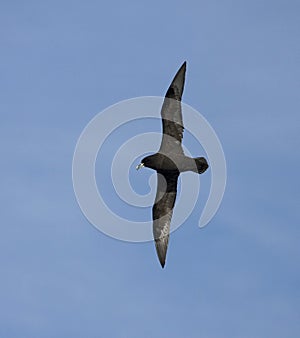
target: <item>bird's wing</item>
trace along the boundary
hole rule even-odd
[[[159,152],[167,154],[171,152],[174,153],[183,153],[181,142],[183,137],[183,133],[184,129],[182,116],[181,101],[182,96],[184,87],[186,67],[186,63],[185,61],[176,74],[166,94],[161,111],[163,130],[163,135],[161,144]]]
[[[153,232],[157,254],[162,267],[164,267],[165,263],[166,255],[168,244],[171,220],[177,192],[177,183],[179,174],[177,173],[165,174],[157,173],[157,192],[156,196],[155,203],[152,210],[153,216]]]

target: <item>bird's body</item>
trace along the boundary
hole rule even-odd
[[[161,153],[157,153],[148,157],[143,160],[144,166],[152,169],[157,171],[164,175],[186,172],[187,171],[192,171],[200,174],[206,170],[205,166],[207,163],[205,158],[201,157],[197,158],[193,158],[186,156],[183,154],[169,153],[168,155]],[[198,162],[200,164],[197,166]]]
[[[163,135],[161,145],[158,153],[148,156],[142,160],[141,164],[137,166],[137,169],[145,166],[157,171],[157,192],[154,205],[152,210],[153,224],[153,232],[157,254],[162,266],[164,268],[169,238],[170,225],[177,192],[177,186],[178,178],[181,172],[191,171],[201,174],[209,167],[204,157],[192,158],[184,155],[181,143],[184,131],[181,108],[181,100],[184,86],[186,67],[186,62],[185,62],[178,71],[173,80],[166,94],[164,102],[161,110],[163,129]]]

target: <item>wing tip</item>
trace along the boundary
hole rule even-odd
[[[182,71],[185,73],[186,72],[187,62],[188,61],[184,61],[178,71],[179,74],[181,70]]]
[[[185,73],[186,71],[187,61],[184,61],[180,68],[179,67],[178,74],[182,71]]]
[[[176,99],[177,101],[181,101],[182,96],[184,88],[185,79],[186,69],[186,61],[184,61],[184,62],[178,70],[173,79],[169,87],[165,96],[168,98]]]
[[[162,269],[164,269],[165,265],[165,257],[162,257],[158,256],[160,264],[161,264]]]
[[[158,258],[162,268],[164,268],[166,260],[167,249],[168,245],[168,238],[170,236],[166,236],[167,238],[159,239],[155,240],[155,244]]]

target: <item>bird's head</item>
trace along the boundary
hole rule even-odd
[[[153,168],[153,155],[149,156],[148,156],[142,159],[141,163],[137,165],[136,170],[138,170],[144,167]]]

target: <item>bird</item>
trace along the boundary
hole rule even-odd
[[[145,167],[155,170],[157,173],[157,192],[152,210],[153,228],[153,234],[157,255],[162,268],[165,266],[170,230],[170,226],[177,193],[177,184],[180,173],[190,171],[200,174],[204,173],[209,167],[207,160],[203,157],[192,158],[185,155],[182,146],[182,142],[184,129],[181,102],[185,83],[186,65],[186,60],[177,72],[170,85],[165,95],[161,110],[162,126],[163,133],[160,147],[157,153],[143,158],[141,162],[136,168],[138,170]]]

